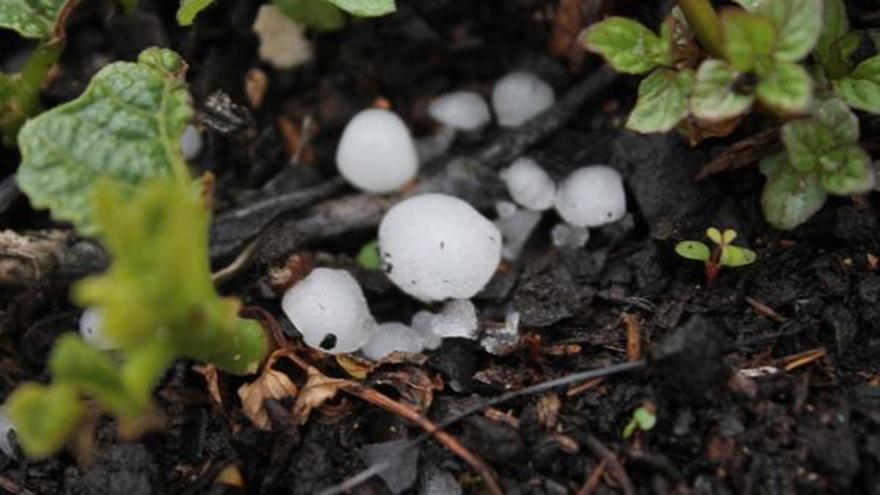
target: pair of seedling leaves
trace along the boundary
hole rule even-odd
[[[238,318],[239,302],[218,296],[211,280],[208,247],[210,217],[202,181],[192,179],[180,151],[180,139],[194,112],[183,79],[186,67],[176,52],[155,48],[143,51],[137,63],[116,62],[99,71],[81,97],[46,112],[26,123],[17,137],[23,159],[16,179],[35,207],[49,208],[54,218],[73,223],[79,233],[98,236],[114,257],[109,271],[78,283],[73,290],[73,300],[84,307],[99,307],[103,316],[103,334],[120,350],[111,356],[88,345],[76,334],[65,335],[57,343],[48,362],[54,378],[50,385],[24,384],[8,400],[9,413],[25,452],[32,456],[48,456],[60,448],[77,427],[84,413],[81,396],[91,396],[106,410],[119,416],[123,427],[136,425],[151,412],[151,388],[175,359],[187,357],[210,362],[233,374],[255,373],[269,349],[262,327],[255,321]]]
[[[741,247],[732,244],[738,235],[734,229],[719,230],[713,226],[706,230],[706,235],[715,246],[711,247],[700,241],[683,241],[677,244],[675,248],[677,254],[684,258],[703,262],[706,270],[707,285],[711,285],[723,267],[735,268],[751,264],[756,260],[757,256],[754,251]]]

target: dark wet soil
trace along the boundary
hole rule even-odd
[[[513,353],[494,357],[472,341],[448,340],[416,369],[440,383],[427,416],[439,422],[479,402],[536,382],[628,360],[628,325],[635,325],[646,370],[513,400],[450,427],[450,432],[494,468],[507,494],[620,493],[767,494],[822,493],[880,493],[880,272],[880,230],[876,197],[832,199],[808,224],[785,234],[765,225],[758,202],[763,179],[752,166],[697,182],[692,179],[707,161],[759,127],[760,117],[729,138],[709,140],[692,149],[680,135],[640,136],[620,129],[637,82],[625,78],[528,151],[558,176],[587,163],[609,163],[625,175],[632,219],[594,232],[585,250],[554,249],[548,238],[555,219],[545,217],[518,262],[506,264],[476,303],[485,327],[497,326],[512,306],[521,312],[523,337]],[[197,166],[218,176],[218,209],[245,204],[276,186],[288,191],[312,186],[334,176],[333,153],[341,129],[353,113],[383,97],[422,136],[433,131],[424,109],[432,95],[464,87],[487,93],[495,79],[513,68],[533,69],[552,83],[559,95],[599,67],[589,58],[574,72],[568,60],[548,54],[554,0],[399,0],[399,13],[384,19],[353,22],[343,31],[314,36],[315,60],[297,70],[277,71],[256,59],[257,40],[249,30],[258,2],[220,0],[189,30],[174,26],[174,2],[143,1],[135,13],[123,17],[109,1],[85,0],[70,21],[70,42],[59,73],[43,94],[47,106],[76,97],[96,70],[112,59],[132,58],[144,47],[159,43],[180,50],[191,64],[189,82],[202,117],[216,112],[207,99],[220,90],[231,98],[233,126],[206,128],[207,148]],[[275,433],[261,432],[243,414],[235,391],[243,380],[221,376],[224,409],[213,406],[204,378],[183,361],[170,371],[156,395],[166,415],[166,429],[133,441],[119,440],[113,420],[99,419],[93,446],[73,449],[40,463],[0,456],[0,492],[16,494],[146,495],[151,494],[314,494],[367,468],[363,446],[419,435],[422,431],[385,411],[352,398],[337,401],[302,426],[290,422],[290,402],[267,403]],[[66,299],[71,280],[63,277],[0,291],[0,397],[24,380],[48,378],[42,368],[54,338],[76,325],[77,311]],[[375,232],[366,227],[304,245],[276,242],[275,250],[222,288],[277,315],[279,310],[267,273],[290,255],[303,254],[316,263],[351,267],[359,276],[378,318],[406,319],[419,307],[394,289],[382,274],[358,271],[351,259]],[[708,225],[738,229],[740,242],[759,253],[755,265],[723,272],[712,287],[705,287],[702,266],[678,258],[672,249],[678,240],[700,237]],[[477,475],[449,450],[429,440],[418,449],[417,480],[407,493],[488,493]],[[594,2],[585,19],[613,9],[655,24],[662,9],[653,2]],[[20,197],[1,216],[4,228],[35,229],[52,225]],[[292,138],[284,126],[300,130],[305,117],[313,118],[319,129],[298,164],[288,165]],[[621,432],[635,409],[648,402],[656,408],[657,426],[624,441]],[[269,78],[263,105],[252,109],[245,92],[245,74],[257,68]],[[408,398],[399,381],[373,376],[366,383],[395,398]],[[389,493],[385,484],[375,477],[351,491],[355,493]],[[485,136],[458,141],[457,154],[496,138],[492,129]],[[876,142],[880,129],[865,119],[863,142]],[[13,53],[27,48],[4,33],[0,40]],[[17,157],[4,150],[2,171],[13,172]],[[429,491],[429,479],[442,479],[453,491]],[[229,482],[230,466],[238,469],[241,482]],[[859,16],[859,27],[872,27],[869,15]],[[325,373],[344,377],[341,367],[329,366]],[[413,374],[413,368],[390,366],[387,370]],[[594,486],[587,479],[601,470]],[[306,216],[302,208],[287,217]]]

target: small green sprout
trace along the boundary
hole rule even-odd
[[[379,270],[382,268],[381,257],[380,259],[378,240],[373,240],[362,247],[356,259],[358,265],[367,270]]]
[[[638,408],[634,411],[631,419],[623,429],[622,436],[624,439],[628,439],[635,433],[636,429],[643,431],[650,431],[656,424],[656,407],[650,403],[646,403],[643,406]]]
[[[701,241],[684,241],[677,244],[675,249],[677,254],[684,258],[705,262],[707,286],[711,286],[719,274],[721,267],[739,267],[753,263],[757,257],[756,253],[749,249],[732,245],[738,234],[734,229],[726,229],[723,233],[715,227],[711,227],[706,231],[706,235],[715,245],[711,248]]]

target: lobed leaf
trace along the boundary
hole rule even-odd
[[[393,13],[396,9],[396,4],[395,0],[325,0],[328,2],[353,15],[363,17],[377,17]]]
[[[833,81],[835,90],[851,107],[873,113],[880,113],[880,55],[875,55],[859,64],[848,76]]]
[[[795,63],[776,61],[768,73],[762,74],[760,79],[755,89],[755,94],[761,103],[778,113],[785,114],[797,114],[807,112],[813,100],[813,83],[809,74],[803,66]]]
[[[646,78],[642,80],[639,86],[637,103],[629,116],[626,124],[627,128],[643,133],[665,132],[674,128],[689,113],[689,98],[693,88],[694,72],[687,69],[679,71],[671,69],[662,68],[654,71]]]
[[[858,142],[860,133],[858,117],[849,109],[845,102],[837,98],[832,98],[821,103],[814,112],[814,116],[815,120],[828,128],[831,133],[836,144],[846,144]]]
[[[691,112],[699,119],[710,121],[719,121],[733,118],[748,111],[754,101],[754,96],[737,92],[737,81],[741,74],[720,60],[710,59],[703,62],[697,72],[691,102]]]
[[[160,177],[189,177],[180,150],[180,140],[185,127],[192,117],[190,97],[181,78],[186,66],[177,54],[169,50],[155,48],[143,51],[137,63],[118,62],[105,67],[92,79],[83,95],[74,100],[44,113],[30,121],[23,127],[17,138],[23,159],[17,175],[17,182],[36,208],[49,208],[55,220],[72,222],[81,234],[87,235],[97,233],[91,202],[92,191],[99,178],[112,179],[120,190],[129,195],[141,182]]]
[[[768,177],[763,190],[761,201],[765,219],[774,227],[785,230],[791,230],[804,222],[819,210],[825,202],[827,195],[816,172],[802,173],[785,164],[785,155],[779,154],[764,160],[761,165],[762,170]]]
[[[756,11],[771,20],[776,28],[776,41],[773,53],[776,59],[789,62],[796,62],[801,60],[809,54],[816,45],[823,27],[823,0],[766,0],[761,3]]]
[[[724,29],[725,51],[728,62],[737,70],[741,72],[750,72],[761,66],[767,66],[770,61],[770,55],[773,49],[776,35],[773,24],[766,18],[739,10],[728,10],[722,14],[722,24]]]
[[[7,400],[7,405],[10,419],[15,426],[18,441],[25,453],[32,458],[42,458],[50,456],[60,449],[77,428],[85,412],[84,407],[80,400],[78,392],[74,386],[67,384],[53,384],[48,386],[30,382],[18,387]]]
[[[325,0],[273,0],[273,2],[284,14],[302,24],[321,31],[329,31],[339,29],[344,25],[345,20],[341,10],[331,3]]]
[[[781,135],[786,151],[788,163],[795,169],[802,172],[812,171],[818,167],[820,157],[827,152],[835,147],[834,135],[827,127],[812,119],[803,119],[788,123],[782,128]]]
[[[188,26],[192,24],[195,18],[200,12],[209,7],[214,3],[214,0],[181,0],[180,6],[176,14],[178,24],[182,26]]]
[[[646,27],[636,21],[623,17],[610,17],[589,27],[583,37],[586,48],[599,54],[605,58],[611,66],[620,72],[631,74],[643,74],[669,62],[669,51],[658,36]]]
[[[48,39],[53,32],[66,6],[71,0],[1,0],[0,5],[0,28],[10,29],[15,31],[25,38],[36,39]]]
[[[682,241],[677,244],[675,248],[676,253],[683,258],[700,261],[708,261],[711,256],[710,248],[704,243],[697,241]]]

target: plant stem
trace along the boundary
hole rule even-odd
[[[711,55],[716,58],[725,59],[723,44],[723,38],[722,27],[720,19],[710,0],[677,0],[678,7],[680,7],[704,49]]]
[[[18,77],[18,99],[26,113],[25,117],[30,115],[39,108],[39,94],[46,76],[52,67],[59,59],[65,43],[59,39],[42,43],[35,48]]]

